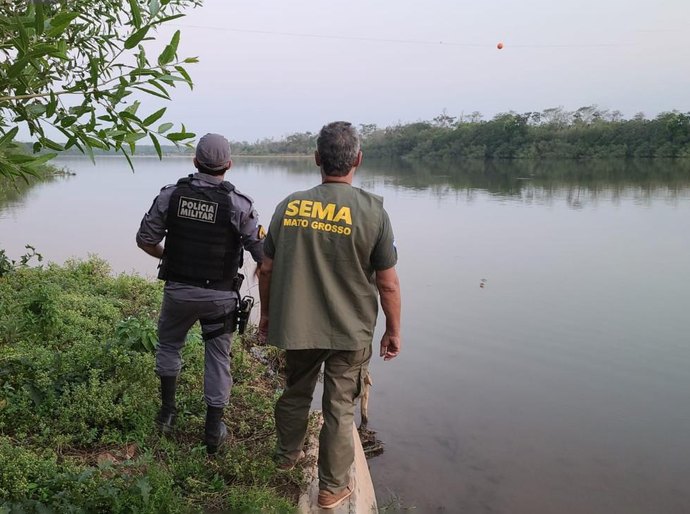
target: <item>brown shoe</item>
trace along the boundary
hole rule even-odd
[[[324,509],[332,509],[338,506],[352,495],[354,488],[352,482],[344,489],[337,493],[332,493],[327,490],[320,490],[318,496],[318,507]]]

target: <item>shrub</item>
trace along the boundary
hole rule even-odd
[[[271,457],[274,446],[273,402],[279,383],[277,375],[252,356],[248,339],[233,345],[233,374],[237,380],[225,417],[230,440],[226,450],[210,462],[202,442],[205,407],[203,400],[204,349],[198,326],[193,329],[183,350],[183,367],[177,394],[179,416],[174,439],[160,439],[152,422],[159,404],[157,376],[153,373],[157,315],[161,299],[161,285],[130,275],[111,276],[108,264],[94,256],[86,261],[71,261],[62,266],[51,264],[42,268],[14,267],[0,278],[0,426],[0,512],[193,512],[216,511],[277,512],[292,510],[303,481],[300,471],[277,474]]]

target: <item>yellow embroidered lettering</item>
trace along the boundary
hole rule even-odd
[[[299,215],[301,216],[308,217],[313,217],[312,214],[312,207],[313,201],[307,200],[303,200],[300,205],[299,211]]]
[[[289,202],[285,211],[285,215],[288,216],[294,216],[298,214],[300,201],[299,200],[295,200],[290,202]]]
[[[352,222],[350,208],[346,206],[342,206],[335,217],[332,221],[337,222],[343,220],[347,225],[352,225]]]
[[[312,217],[320,219],[327,219],[328,221],[332,221],[335,213],[335,204],[329,203],[324,207],[321,202],[314,202],[312,212]]]

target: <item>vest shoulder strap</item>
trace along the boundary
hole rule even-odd
[[[221,189],[228,193],[235,191],[235,186],[231,183],[227,181],[222,181],[217,187]],[[184,185],[188,184],[191,185],[193,174],[191,174],[186,177],[181,178],[177,181],[177,185]]]
[[[177,181],[177,185],[179,185],[190,184],[192,180],[193,174],[190,174],[186,177],[181,178]]]
[[[227,181],[223,181],[219,186],[220,188],[224,190],[228,193],[232,192],[235,190],[235,186],[231,183]]]

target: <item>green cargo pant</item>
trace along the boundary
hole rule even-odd
[[[310,407],[320,368],[324,363],[324,385],[322,403],[324,423],[320,432],[318,465],[319,477],[319,488],[337,493],[349,485],[349,470],[354,460],[354,443],[352,437],[352,427],[354,419],[355,401],[363,391],[363,383],[373,348],[369,345],[363,349],[355,351],[343,351],[316,349],[286,351],[286,388],[274,407],[277,432],[277,458],[294,461],[300,456],[306,435]]]

